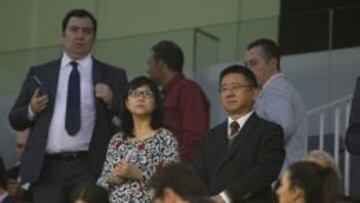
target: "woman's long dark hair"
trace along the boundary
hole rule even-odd
[[[304,161],[294,163],[288,168],[289,174],[290,187],[296,186],[303,189],[306,203],[336,203],[338,200],[339,190],[338,177],[336,173],[332,168],[328,167],[324,167],[312,162]]]
[[[163,120],[163,99],[160,91],[156,83],[147,77],[145,76],[139,76],[134,79],[128,83],[125,89],[124,93],[122,97],[121,106],[120,112],[121,124],[120,130],[124,132],[125,138],[135,136],[133,135],[134,125],[132,115],[129,111],[126,105],[130,91],[133,91],[140,87],[145,85],[149,87],[154,96],[155,104],[155,108],[152,113],[151,118],[150,125],[152,129],[158,129],[164,127]]]

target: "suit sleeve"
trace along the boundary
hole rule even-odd
[[[360,77],[358,77],[357,80],[353,98],[352,103],[350,116],[349,121],[349,126],[347,130],[345,143],[347,148],[349,152],[358,155],[360,155]]]
[[[20,130],[18,131],[24,130],[32,126],[32,122],[33,121],[29,120],[28,114],[28,110],[32,95],[35,88],[35,85],[31,78],[33,74],[33,68],[31,68],[27,75],[25,80],[20,91],[20,93],[17,98],[14,105],[10,111],[9,115],[9,119],[10,125],[16,130]]]
[[[270,185],[278,176],[280,172],[285,156],[284,143],[284,138],[283,131],[280,126],[275,125],[271,127],[265,128],[260,132],[264,134],[262,137],[258,147],[259,151],[258,153],[256,162],[252,168],[238,180],[235,183],[225,190],[232,200],[237,200],[245,199],[251,197],[252,193]]]

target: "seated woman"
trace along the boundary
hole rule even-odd
[[[163,103],[161,94],[156,84],[145,76],[134,78],[126,87],[122,103],[122,111],[120,116],[122,121],[120,133],[114,135],[109,144],[104,167],[97,183],[106,189],[110,192],[110,199],[112,203],[123,202],[150,202],[150,198],[146,190],[146,185],[152,175],[160,168],[172,162],[178,162],[178,144],[172,133],[163,127]]]
[[[336,173],[333,168],[320,166],[319,164],[313,162],[305,161],[298,161],[289,166],[289,167],[282,176],[281,178],[279,187],[276,192],[280,203],[336,203],[338,200],[339,191],[338,190],[338,177]]]

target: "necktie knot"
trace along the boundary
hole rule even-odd
[[[233,138],[239,130],[240,128],[240,124],[239,126],[238,122],[234,121],[232,123],[231,121],[230,128],[230,136],[228,137]]]
[[[77,69],[78,65],[79,64],[75,61],[71,61],[70,64],[73,68],[73,69]]]

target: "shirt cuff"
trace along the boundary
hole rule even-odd
[[[224,191],[219,194],[222,199],[223,199],[225,203],[232,203],[231,199],[227,193],[225,192],[227,191]]]
[[[35,117],[35,113],[32,111],[31,106],[29,103],[28,110],[28,119],[31,121],[33,121]]]

